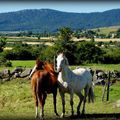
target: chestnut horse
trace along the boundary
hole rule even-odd
[[[38,62],[42,64],[39,64],[40,65],[42,66],[38,68],[43,70],[36,70],[32,75],[31,82],[33,94],[35,100],[36,110],[36,116],[35,116],[37,119],[38,115],[38,101],[40,104],[41,109],[40,114],[40,118],[43,119],[44,115],[44,108],[45,102],[47,95],[48,94],[53,93],[54,109],[55,114],[58,116],[57,110],[56,108],[56,104],[57,88],[58,84],[57,83],[57,78],[58,74],[54,71],[54,68],[52,64],[45,62]],[[36,67],[38,67],[38,65],[37,63]]]

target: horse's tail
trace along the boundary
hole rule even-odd
[[[88,97],[88,101],[90,104],[91,101],[94,102],[94,92],[92,86],[91,86],[89,90]]]
[[[34,97],[36,106],[38,106],[38,79],[37,81],[34,79],[32,79],[31,82],[32,86],[33,96]]]

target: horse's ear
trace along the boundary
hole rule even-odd
[[[48,63],[46,61],[42,64],[46,65]]]
[[[66,65],[69,65],[68,59],[65,57],[65,61]]]
[[[39,58],[36,59],[36,64],[39,64],[41,62]]]

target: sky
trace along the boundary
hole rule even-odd
[[[17,11],[25,9],[43,9],[41,8],[45,9],[47,8],[61,11],[68,12],[86,13],[95,12],[102,12],[107,10],[120,8],[120,1],[113,1],[115,0],[111,1],[110,0],[102,1],[104,0],[100,1],[99,0],[96,2],[95,0],[93,1],[84,1],[86,0],[82,1],[75,0],[71,1],[56,1],[58,0],[50,1],[51,0],[44,1],[46,0],[42,1],[34,0],[35,1],[30,0],[32,1],[19,1],[19,0],[17,1],[13,0],[15,1],[7,0],[8,1],[3,0],[5,1],[0,1],[0,13],[10,12],[15,11]]]

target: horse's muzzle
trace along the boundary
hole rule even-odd
[[[62,68],[61,67],[57,69],[57,71],[58,73],[62,71]]]

